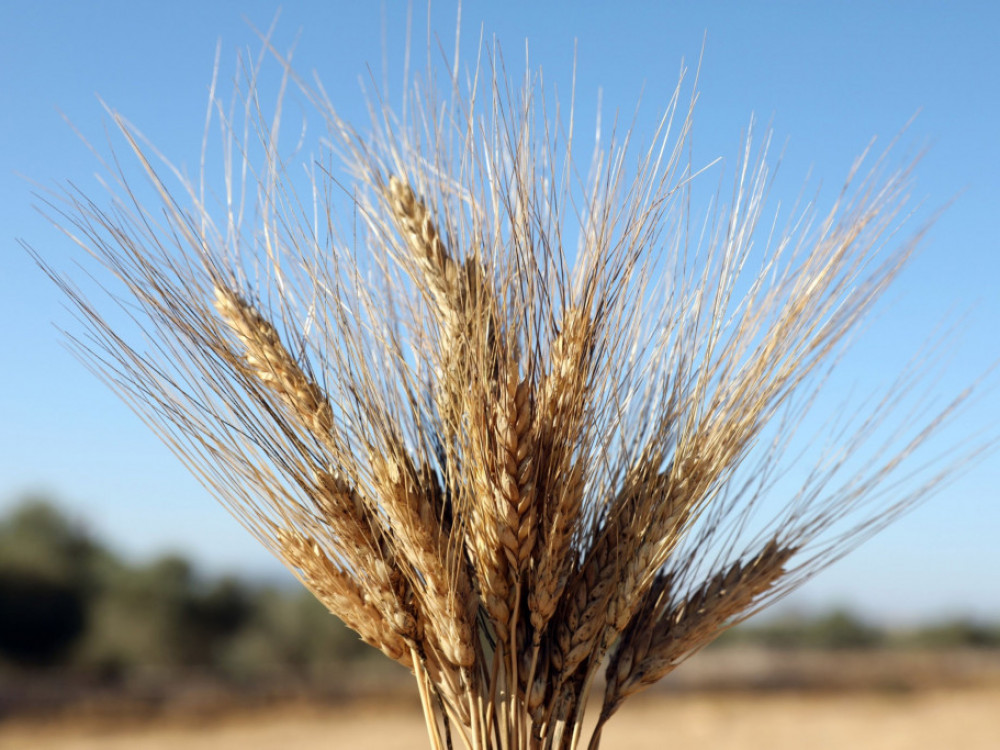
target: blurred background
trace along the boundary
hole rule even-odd
[[[394,695],[411,708],[416,704],[406,677],[363,647],[296,584],[177,462],[136,417],[65,350],[59,328],[75,329],[72,315],[17,240],[26,241],[56,267],[70,268],[78,251],[36,211],[33,192],[71,183],[87,194],[102,195],[99,159],[124,146],[111,132],[105,105],[124,114],[164,155],[193,174],[197,173],[213,66],[218,53],[220,89],[230,86],[237,52],[258,53],[257,29],[273,28],[276,48],[291,50],[299,73],[316,73],[342,115],[362,128],[368,120],[363,89],[399,97],[407,34],[419,69],[429,40],[434,64],[452,53],[457,20],[466,59],[495,34],[516,80],[526,55],[563,100],[574,86],[577,127],[634,119],[637,140],[650,133],[675,86],[682,59],[699,78],[691,159],[697,164],[724,158],[705,178],[710,189],[727,183],[752,116],[772,129],[781,165],[771,193],[774,211],[795,202],[806,182],[820,209],[829,206],[854,160],[875,137],[878,151],[899,135],[903,155],[928,149],[917,169],[912,232],[937,215],[916,257],[843,365],[834,399],[886,385],[936,331],[952,326],[945,370],[932,384],[939,405],[969,385],[1000,359],[1000,257],[996,219],[1000,212],[1000,51],[994,41],[1000,10],[984,3],[691,3],[462,2],[412,3],[300,2],[283,6],[271,1],[150,4],[7,1],[0,10],[0,315],[8,322],[0,369],[0,722],[0,747],[28,746],[18,722],[228,714],[242,706],[336,703],[360,697]],[[738,628],[667,680],[666,692],[858,690],[922,696],[939,689],[997,698],[1000,681],[1000,466],[995,454],[986,457],[909,515],[761,616]],[[1000,394],[989,388],[940,436],[939,449],[996,433]],[[964,718],[966,728],[989,718]]]

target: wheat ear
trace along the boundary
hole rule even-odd
[[[536,564],[531,580],[528,602],[532,626],[538,639],[555,611],[565,585],[573,556],[570,552],[570,544],[580,516],[584,485],[584,466],[572,455],[572,448],[579,444],[589,377],[589,362],[593,347],[594,323],[583,308],[571,307],[565,311],[560,332],[553,342],[550,354],[551,370],[540,385],[534,433],[539,462],[536,477],[536,493],[542,538],[537,542]]]
[[[412,669],[411,649],[404,634],[397,629],[394,622],[386,619],[378,609],[367,602],[363,591],[351,575],[340,569],[330,560],[316,541],[310,537],[295,531],[275,528],[275,536],[280,554],[290,566],[298,571],[304,583],[329,611],[358,633],[365,642],[377,648],[394,660]]]
[[[674,551],[684,531],[698,512],[699,504],[705,502],[705,467],[695,461],[672,463],[662,471],[657,470],[662,460],[655,450],[649,458],[640,458],[625,480],[625,491],[613,505],[603,538],[596,543],[593,549],[605,575],[617,581],[606,602],[599,602],[595,617],[605,615],[606,621],[598,648],[591,656],[591,665],[596,666],[625,629],[648,592],[661,568]]]
[[[438,323],[439,333],[435,397],[445,428],[450,432],[449,443],[457,442],[464,418],[464,410],[473,357],[470,347],[473,324],[472,297],[481,298],[474,287],[484,281],[479,273],[468,274],[448,251],[427,205],[419,199],[410,185],[396,176],[390,176],[385,194],[394,224],[409,250],[409,257],[416,261],[420,271],[419,278],[434,300],[433,309]]]
[[[749,562],[737,562],[715,575],[695,591],[681,601],[673,602],[671,598],[669,573],[661,575],[649,592],[635,619],[623,635],[606,671],[607,680],[602,719],[609,718],[626,698],[653,684],[675,668],[682,658],[714,639],[733,617],[748,610],[756,598],[768,591],[785,573],[785,564],[798,549],[793,546],[783,546],[773,539]]]
[[[292,413],[305,427],[322,440],[329,439],[333,426],[332,409],[322,389],[309,377],[283,344],[274,326],[262,316],[258,310],[229,288],[216,284],[214,306],[244,347],[242,358],[248,370],[282,398]]]
[[[473,495],[467,532],[485,608],[493,623],[499,641],[507,642],[522,572],[526,570],[536,534],[533,482],[534,457],[532,452],[530,388],[526,380],[518,380],[515,363],[504,362],[492,398],[470,418],[468,456]]]
[[[356,576],[366,584],[365,601],[376,607],[401,635],[414,642],[418,637],[416,619],[411,609],[412,590],[400,567],[395,550],[385,529],[356,490],[338,472],[322,471],[316,473],[312,496],[320,512],[322,521],[333,533],[337,540],[337,549],[342,554]]]
[[[407,182],[393,175],[389,177],[386,193],[397,228],[420,266],[430,287],[440,312],[445,314],[453,307],[461,273],[461,266],[448,252],[427,206],[420,200]]]
[[[498,451],[495,476],[493,482],[501,502],[501,527],[500,540],[508,562],[515,574],[515,580],[525,570],[534,547],[537,531],[536,524],[534,474],[535,461],[533,437],[531,432],[532,408],[528,380],[519,380],[516,369],[508,368],[497,400],[494,406],[494,427],[497,438]]]
[[[421,485],[418,474],[403,451],[394,448],[387,456],[372,456],[373,477],[381,495],[381,506],[398,541],[399,557],[409,562],[408,571],[417,597],[423,601],[421,609],[439,651],[455,666],[470,667],[475,659],[473,628],[474,600],[462,550],[453,548],[450,537],[445,532],[435,504]]]

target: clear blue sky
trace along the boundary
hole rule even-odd
[[[937,386],[942,394],[954,393],[1000,357],[1000,47],[1000,6],[990,3],[785,3],[533,2],[464,2],[462,21],[466,50],[471,48],[481,26],[500,40],[511,68],[519,69],[527,36],[533,65],[542,65],[547,81],[566,91],[576,49],[579,124],[589,124],[601,90],[605,117],[619,110],[630,117],[637,95],[644,94],[641,127],[650,125],[674,86],[681,59],[695,63],[706,38],[694,138],[699,154],[735,158],[751,112],[772,125],[785,154],[774,198],[791,201],[809,172],[835,188],[854,158],[874,135],[886,142],[920,111],[903,141],[909,148],[931,147],[918,170],[915,194],[930,210],[958,197],[933,228],[919,256],[891,294],[893,304],[870,330],[847,374],[864,386],[886,382],[942,318],[965,315],[950,370]],[[27,176],[47,186],[70,180],[95,193],[97,163],[59,115],[61,111],[90,139],[103,147],[106,121],[98,96],[126,115],[172,160],[196,169],[216,43],[222,43],[223,69],[230,71],[237,48],[257,45],[244,17],[260,28],[270,25],[278,2],[99,2],[5,2],[0,15],[0,319],[7,321],[0,371],[0,508],[29,492],[47,492],[116,547],[139,558],[174,549],[190,554],[215,570],[272,574],[277,566],[199,486],[131,413],[63,349],[52,322],[71,323],[58,295],[15,242],[22,237],[58,264],[72,255],[67,243],[34,212]],[[1000,462],[995,455],[872,542],[812,582],[792,602],[795,606],[852,605],[889,620],[973,613],[1000,618]],[[381,77],[384,40],[392,50],[404,40],[406,3],[287,2],[274,37],[281,48],[299,36],[295,60],[300,71],[317,70],[342,113],[365,123],[359,77]],[[952,431],[953,436],[994,428],[1000,416],[1000,396],[994,388]],[[431,23],[450,52],[455,26],[454,2],[436,2]],[[422,49],[425,9],[416,2],[414,36]],[[390,54],[390,87],[397,91],[402,72]]]

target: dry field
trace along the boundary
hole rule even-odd
[[[908,750],[959,748],[966,750],[996,750],[1000,744],[1000,688],[925,690],[895,694],[879,692],[798,695],[785,693],[756,696],[745,694],[651,695],[627,704],[607,728],[603,749],[612,750],[639,748],[698,748],[702,750],[834,750],[851,749]],[[115,728],[77,721],[49,726],[13,725],[0,728],[0,747],[4,750],[286,750],[291,747],[358,748],[377,750],[405,750],[427,747],[418,704],[403,701],[388,705],[369,703],[327,710],[285,708],[246,716],[217,719],[195,725],[164,721]]]

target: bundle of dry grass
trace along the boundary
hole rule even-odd
[[[319,89],[297,82],[326,124],[329,150],[310,162],[309,200],[278,150],[279,117],[262,120],[253,81],[229,110],[213,100],[225,138],[245,162],[227,162],[223,197],[216,205],[204,187],[161,175],[154,153],[122,118],[114,117],[159,195],[159,206],[140,201],[125,174],[117,173],[123,197],[107,210],[75,193],[54,205],[61,227],[116,276],[121,304],[149,337],[130,339],[115,332],[128,323],[89,304],[68,280],[60,280],[91,328],[80,349],[258,538],[286,562],[326,606],[372,645],[414,671],[434,747],[571,748],[579,744],[588,694],[605,682],[599,729],[625,699],[655,682],[725,629],[781,595],[922,496],[938,477],[912,484],[888,503],[877,492],[956,406],[884,440],[880,427],[898,404],[895,395],[866,410],[786,500],[775,478],[799,424],[847,337],[906,262],[914,243],[887,252],[884,246],[905,199],[908,169],[890,173],[881,159],[867,178],[855,175],[827,216],[804,211],[785,233],[759,231],[768,176],[766,149],[742,154],[731,203],[700,231],[687,228],[693,169],[683,160],[692,118],[679,85],[648,150],[637,152],[626,137],[597,148],[588,172],[574,168],[572,128],[549,119],[539,81],[529,77],[517,92],[495,67],[476,68],[466,92],[451,78],[442,98],[430,78],[410,93],[401,119],[378,107],[367,137],[343,122]],[[354,178],[347,241],[337,232],[338,201],[343,201],[333,154]],[[239,133],[259,133],[259,151]]]

